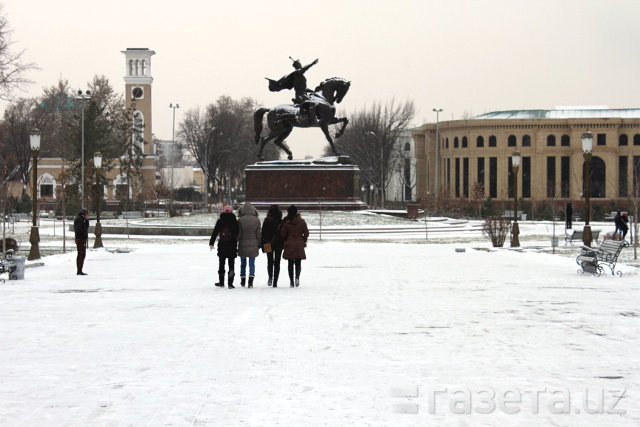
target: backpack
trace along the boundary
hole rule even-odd
[[[221,242],[229,242],[233,240],[233,234],[231,230],[228,226],[224,226],[220,232],[219,237]]]

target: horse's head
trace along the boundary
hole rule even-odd
[[[316,87],[315,91],[320,92],[325,99],[332,104],[336,103],[340,103],[348,91],[350,87],[350,83],[351,82],[339,77],[333,77],[323,81]]]

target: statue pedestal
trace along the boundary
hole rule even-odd
[[[246,184],[246,197],[257,209],[266,209],[273,204],[278,204],[284,211],[290,204],[295,204],[299,210],[360,210],[368,208],[361,200],[359,177],[359,168],[353,164],[345,157],[326,157],[321,159],[264,161],[245,167]]]

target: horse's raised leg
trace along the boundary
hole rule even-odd
[[[331,125],[335,124],[342,123],[342,127],[341,128],[337,133],[335,137],[336,138],[338,138],[342,136],[348,124],[348,119],[345,117],[341,118],[333,118],[330,123]]]
[[[320,127],[329,143],[333,152],[337,157],[341,154],[335,149],[334,142],[330,135],[328,125],[329,127],[329,123],[325,122],[320,122]]]

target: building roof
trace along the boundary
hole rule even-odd
[[[557,107],[552,110],[512,110],[491,112],[472,117],[473,120],[490,119],[559,119],[582,118],[640,118],[640,108],[611,109],[606,107]]]

